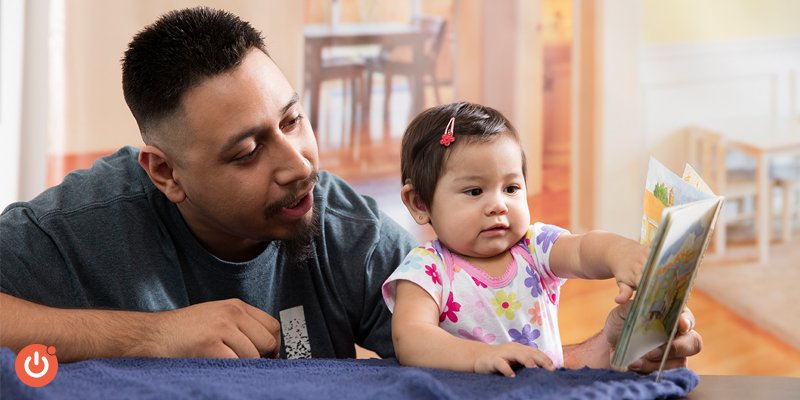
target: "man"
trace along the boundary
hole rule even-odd
[[[392,356],[390,316],[381,299],[380,286],[416,241],[380,211],[373,200],[357,195],[344,181],[319,169],[315,138],[296,93],[267,53],[261,34],[234,15],[204,7],[170,12],[135,36],[123,59],[123,91],[146,145],[140,150],[125,148],[95,163],[92,169],[70,174],[61,185],[48,190],[30,202],[12,204],[0,216],[0,243],[2,304],[0,344],[18,350],[31,342],[55,345],[61,361],[120,356],[181,357],[354,357],[354,343],[375,351],[382,356]],[[565,349],[568,366],[608,366],[610,352],[627,309],[618,307],[610,316],[603,332],[588,341]],[[679,366],[702,347],[699,335],[689,327],[693,319],[689,313],[669,366]],[[653,370],[655,363],[642,359],[641,371]]]

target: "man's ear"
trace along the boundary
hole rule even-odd
[[[169,200],[176,204],[181,202],[185,199],[186,195],[181,186],[174,175],[172,163],[164,153],[164,152],[157,147],[150,145],[145,145],[140,151],[138,161],[156,187],[167,196]]]
[[[414,188],[410,183],[406,183],[401,190],[401,197],[404,204],[415,221],[420,225],[424,225],[430,223],[430,217],[428,209]]]

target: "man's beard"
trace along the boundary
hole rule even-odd
[[[284,249],[284,256],[290,264],[302,265],[307,260],[314,254],[313,240],[320,234],[320,227],[319,212],[316,202],[313,207],[311,220],[307,223],[303,223],[298,232],[290,239],[281,240],[281,244]]]
[[[311,220],[307,222],[304,219],[297,222],[298,225],[290,238],[279,240],[284,250],[284,256],[290,264],[301,264],[313,255],[313,240],[320,234],[319,210],[316,203],[313,199],[314,194],[313,191],[306,195],[312,196],[313,206]],[[267,216],[271,216],[278,215],[282,208],[299,200],[294,194],[290,194],[267,207],[265,212]],[[319,179],[319,175],[318,171],[314,171],[309,177],[302,181],[295,184],[297,188],[294,192],[300,194],[315,184]]]

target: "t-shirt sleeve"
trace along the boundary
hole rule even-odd
[[[381,217],[381,226],[376,244],[367,258],[363,291],[364,295],[363,305],[358,330],[357,344],[373,351],[382,357],[394,357],[394,352],[391,335],[391,314],[383,303],[381,292],[381,285],[400,263],[405,255],[415,246],[416,241],[412,235],[384,213],[380,213]]]
[[[32,210],[23,206],[11,206],[0,217],[0,259],[2,263],[0,270],[0,292],[33,302],[55,306],[84,306],[80,292],[73,286],[75,278],[68,267],[55,241],[39,223]]]
[[[541,276],[542,284],[550,300],[553,304],[557,304],[560,290],[560,286],[567,280],[556,276],[551,270],[549,258],[554,244],[562,234],[569,234],[569,231],[557,226],[537,222],[529,227],[525,237],[525,242],[530,253],[534,261],[534,267]]]
[[[443,287],[442,280],[446,275],[444,263],[435,250],[430,242],[422,246],[417,247],[411,250],[392,275],[387,279],[382,288],[383,298],[389,310],[393,312],[396,300],[396,285],[399,280],[407,280],[416,284],[428,293],[439,307],[441,310],[441,300]]]

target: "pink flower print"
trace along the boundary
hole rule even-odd
[[[466,330],[460,329],[458,331],[459,334],[465,338],[471,340],[479,341],[485,343],[493,343],[497,336],[491,333],[488,333],[484,335],[481,327],[475,327],[471,333],[467,332]]]
[[[425,265],[426,273],[428,275],[431,277],[433,283],[436,284],[441,285],[442,283],[441,281],[435,264],[430,264],[432,265]]]
[[[551,291],[548,291],[547,296],[548,299],[552,304],[557,305],[557,298],[556,294]],[[551,289],[553,288],[547,286],[544,281],[542,277],[541,276],[539,277],[542,287],[546,289],[545,290]]]
[[[541,304],[537,301],[532,308],[528,309],[528,313],[532,316],[530,320],[531,324],[535,324],[540,326],[542,325]]]
[[[458,262],[454,262],[453,265],[453,269],[456,273],[461,271],[462,269]]]
[[[454,301],[452,292],[450,292],[448,298],[444,311],[440,314],[439,323],[443,322],[445,319],[449,319],[452,322],[457,322],[459,317],[455,314],[460,310],[461,305],[457,302]]]
[[[487,288],[487,285],[481,281],[477,279],[474,277],[472,277],[472,279],[476,285],[477,286],[485,288]]]
[[[521,304],[518,300],[517,302],[515,293],[511,292],[507,293],[500,289],[491,303],[496,307],[495,311],[497,316],[505,316],[508,320],[513,320],[515,311],[521,308]]]

